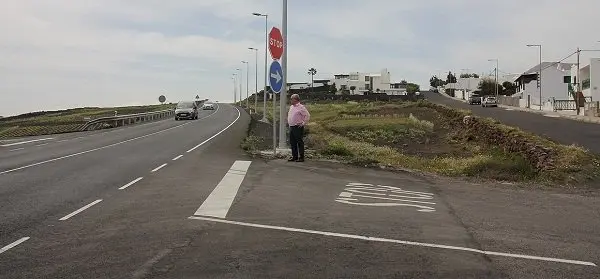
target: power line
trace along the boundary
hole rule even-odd
[[[556,62],[554,62],[550,64],[546,67],[542,68],[542,71],[546,69],[554,66],[557,65],[563,61],[567,59],[576,54],[577,54],[577,51],[574,52],[562,59]]]

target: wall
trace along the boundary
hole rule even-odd
[[[593,58],[591,59],[590,60],[590,95],[594,101],[596,100],[600,100],[600,58]]]
[[[569,75],[569,72],[560,70],[555,67],[551,67],[546,69],[542,73],[542,101],[544,102],[552,98],[555,98],[560,100],[571,99],[571,97],[568,92],[568,84],[564,83],[564,76]],[[539,99],[539,95],[537,96],[532,96],[532,102]],[[535,81],[531,83],[536,84]]]

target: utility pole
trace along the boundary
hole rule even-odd
[[[239,101],[241,105],[242,97],[242,82],[243,74],[241,68],[236,68],[236,71],[239,71],[239,77],[238,81],[239,85],[239,98],[240,96]]]
[[[543,72],[542,63],[542,45],[540,44],[529,44],[526,46],[531,47],[539,47],[539,70],[537,78],[537,86],[539,90],[539,94],[540,110],[542,110],[542,70]]]
[[[232,76],[233,83],[234,87],[233,93],[234,97],[234,106],[237,102],[237,88],[236,79],[236,75],[235,72]]]
[[[251,47],[247,49],[249,49],[254,51],[255,53],[255,99],[254,97],[255,104],[254,108],[255,112],[255,114],[258,109],[258,67],[258,49],[256,48]]]
[[[284,48],[282,59],[283,84],[280,95],[280,105],[279,142],[279,148],[284,148],[286,145],[286,136],[285,136],[287,120],[286,115],[287,89],[287,55],[288,51],[287,38],[287,0],[283,0],[282,23],[282,32]]]

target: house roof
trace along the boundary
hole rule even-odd
[[[561,70],[565,71],[570,70],[573,63],[550,62],[542,62],[541,65],[542,70],[546,68],[555,67]],[[522,75],[534,74],[538,73],[540,68],[540,64],[539,64],[524,72]]]

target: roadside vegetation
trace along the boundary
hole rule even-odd
[[[173,108],[173,104],[166,104],[162,105],[137,106],[104,108],[80,108],[56,111],[45,111],[29,113],[16,116],[0,118],[0,139],[28,136],[33,136],[73,132],[79,131],[79,128],[88,121],[102,117],[114,116],[115,112],[119,115],[158,111]]]
[[[449,176],[471,177],[507,181],[531,181],[567,185],[586,182],[600,174],[600,162],[596,156],[577,146],[566,146],[524,131],[500,123],[491,119],[475,117],[468,111],[455,109],[425,101],[384,103],[380,102],[348,102],[307,104],[311,114],[311,120],[307,127],[307,148],[312,149],[319,157],[336,160],[367,167],[382,167],[392,169],[409,169]],[[264,141],[253,135],[253,142]],[[273,119],[269,112],[266,117]]]

